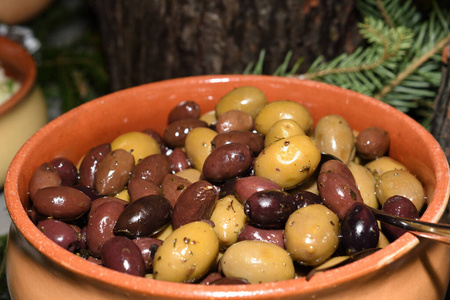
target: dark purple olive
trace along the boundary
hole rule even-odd
[[[244,211],[246,215],[250,220],[250,224],[260,228],[269,229],[279,229],[283,228],[291,213],[292,213],[296,210],[296,206],[293,197],[281,190],[270,190],[268,191],[263,191],[257,192],[248,198],[244,205]]]
[[[235,189],[235,185],[237,181],[237,178],[233,178],[224,182],[220,187],[219,194],[219,198],[221,198],[225,197],[229,195],[235,195],[236,191]]]
[[[198,119],[200,116],[200,106],[194,101],[189,100],[191,101],[184,101],[176,105],[170,112],[168,118],[168,124],[172,123],[179,120],[186,119]]]
[[[109,143],[105,143],[107,144],[102,144],[95,147],[88,151],[82,160],[79,169],[79,176],[80,174],[79,183],[82,185],[93,188],[94,186],[95,175],[99,164],[108,153],[111,152],[111,147]]]
[[[348,210],[347,213],[342,221],[341,228],[341,247],[345,250],[347,254],[350,254],[373,248],[376,248],[379,238],[379,230],[376,218],[372,212],[363,204],[359,202],[355,202]]]
[[[143,277],[145,274],[145,264],[140,250],[138,246],[131,240],[125,237],[117,236],[113,237],[104,243],[101,251],[101,255],[103,266],[124,273]]]
[[[245,203],[247,200],[253,193],[266,190],[281,190],[281,187],[270,179],[260,176],[254,176],[250,176],[244,177],[237,179],[235,186],[236,195],[238,199],[241,203]]]
[[[419,214],[415,206],[412,201],[405,197],[401,196],[393,196],[388,198],[384,204],[381,210],[390,215],[412,219],[417,220],[420,218]],[[403,235],[406,231],[400,228],[381,222],[381,230],[391,242]]]
[[[149,237],[146,237],[142,238],[134,239],[133,242],[138,246],[141,251],[142,256],[146,267],[146,270],[149,271],[152,269],[153,262],[153,258],[158,248],[162,243],[162,240],[161,240],[154,238]]]
[[[213,282],[209,285],[230,285],[245,284],[249,284],[248,280],[244,279],[245,278],[229,277],[223,277]]]
[[[323,206],[323,202],[320,196],[308,191],[300,191],[292,190],[294,191],[289,191],[289,194],[294,198],[297,208],[297,209],[313,204],[322,204]]]
[[[151,236],[157,233],[165,227],[169,223],[171,219],[172,205],[165,197],[157,195],[150,195],[141,198],[129,204],[120,215],[114,228],[115,235],[123,235],[132,238]]]
[[[66,186],[72,186],[76,184],[78,180],[78,170],[74,164],[73,162],[68,159],[63,157],[59,157],[52,160],[51,159],[50,165],[51,163],[54,167],[54,168],[58,174],[61,178],[61,185]]]
[[[60,186],[62,181],[61,178],[52,165],[48,163],[44,163],[37,168],[33,173],[29,183],[29,193],[32,201],[34,198],[35,194],[39,189],[47,187],[56,186]]]
[[[50,239],[57,244],[70,252],[74,252],[78,247],[79,242],[79,238],[78,234],[74,228],[65,222],[53,219],[46,219],[41,221],[37,225],[38,229],[46,235]]]
[[[246,224],[243,229],[239,232],[238,237],[238,241],[248,240],[252,240],[268,242],[277,245],[282,248],[285,248],[284,243],[284,238],[283,229],[263,229],[259,228]]]
[[[92,188],[86,186],[80,185],[79,185],[72,186],[76,189],[79,190],[85,194],[93,201],[101,196],[100,195],[100,194]]]
[[[205,285],[209,285],[213,282],[217,280],[222,278],[223,276],[218,272],[212,272],[208,274],[207,273],[206,277],[205,277],[201,280],[200,284]]]

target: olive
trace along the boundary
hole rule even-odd
[[[379,230],[377,220],[372,212],[363,203],[355,202],[349,209],[341,224],[341,247],[345,250],[347,254],[351,254],[376,247],[379,240]]]
[[[182,149],[177,147],[176,149],[175,147],[169,156],[169,159],[171,163],[171,169],[173,173],[176,173],[183,170],[187,169],[191,167],[189,162],[185,153]]]
[[[188,101],[190,100],[181,102],[174,107],[170,112],[168,118],[168,124],[172,123],[179,120],[186,119],[198,119],[200,116],[200,106],[194,101]]]
[[[275,142],[281,139],[288,138],[292,136],[301,134],[305,134],[305,132],[302,128],[296,121],[289,119],[283,119],[274,123],[265,136],[264,141],[264,146],[266,147]]]
[[[253,118],[247,113],[242,111],[236,110],[231,110],[226,112],[219,116],[215,125],[216,130],[219,134],[232,131],[251,131],[254,126]]]
[[[145,237],[141,238],[131,240],[139,247],[146,267],[147,272],[152,270],[153,261],[153,258],[158,248],[162,243],[162,240],[154,238],[148,237]]]
[[[102,263],[105,267],[121,272],[128,274],[139,276],[144,276],[146,270],[144,261],[140,250],[138,246],[132,241],[126,237],[116,236],[106,241],[102,248],[101,253]]]
[[[170,202],[172,206],[176,206],[175,205],[180,195],[191,183],[189,180],[173,174],[167,174],[163,181],[161,185],[161,194]]]
[[[266,190],[281,190],[280,186],[271,180],[267,178],[259,176],[249,176],[236,179],[235,190],[236,195],[240,202],[245,203],[247,200],[253,193]]]
[[[79,180],[79,184],[92,188],[94,188],[95,177],[98,167],[100,163],[109,152],[111,152],[111,146],[108,142],[97,146],[88,151],[87,153],[81,161],[79,168],[79,172],[80,176]]]
[[[118,136],[111,143],[111,147],[112,151],[119,149],[122,149],[126,151],[131,153],[134,158],[134,164],[136,164],[142,159],[150,155],[157,154],[161,152],[160,148],[160,144],[150,135],[143,132],[131,131]]]
[[[192,129],[199,127],[207,127],[207,123],[198,119],[191,118],[189,119],[182,119],[169,124],[164,132],[163,138],[166,144],[172,147],[183,147],[185,144],[186,137]]]
[[[131,173],[131,177],[135,177],[150,181],[157,185],[161,184],[165,176],[171,172],[171,164],[170,160],[166,155],[162,154],[154,154],[146,157],[139,162],[133,169]]]
[[[29,183],[29,191],[32,201],[36,192],[40,189],[45,187],[60,186],[62,182],[62,179],[52,165],[48,163],[44,163],[38,167],[33,173]]]
[[[250,149],[254,155],[258,155],[262,151],[264,147],[264,138],[259,133],[248,131],[231,131],[220,134],[216,135],[212,141],[213,147],[218,148],[226,144],[233,143],[239,143],[246,144]]]
[[[37,224],[37,228],[45,235],[54,242],[65,249],[69,251],[74,252],[78,247],[79,242],[78,235],[76,231],[73,227],[62,221],[54,219],[44,219]]]
[[[294,199],[296,206],[297,209],[313,204],[323,204],[323,202],[319,195],[313,193],[309,191],[299,190],[295,190],[295,189],[288,192]]]
[[[149,195],[136,200],[128,205],[122,212],[118,218],[114,228],[114,235],[123,235],[129,238],[145,237],[149,237],[161,231],[170,221],[170,216],[172,209],[170,202],[164,197],[157,195]]]
[[[217,117],[228,111],[233,110],[238,110],[243,111],[247,113],[254,118],[255,118],[257,114],[268,102],[266,97],[263,92],[258,88],[251,86],[244,86],[236,88],[229,92],[221,98],[217,104],[215,109]]]
[[[407,218],[415,220],[418,220],[420,216],[416,207],[408,198],[399,195],[395,195],[387,199],[383,205],[382,210],[386,213],[394,216]],[[381,228],[383,232],[390,241],[392,241],[398,238],[407,231],[392,225],[381,222]]]
[[[289,194],[280,190],[269,190],[267,191],[262,191],[252,194],[245,203],[244,207],[244,211],[251,224],[257,227],[267,229],[278,229],[283,228],[291,213],[293,213],[296,209],[295,201]]]
[[[246,224],[238,234],[238,241],[249,240],[253,240],[267,242],[272,243],[279,246],[279,247],[284,248],[284,235],[282,229],[263,229],[259,228]]]
[[[359,154],[362,157],[366,159],[372,160],[383,156],[387,153],[390,143],[389,133],[382,128],[376,126],[372,126],[365,129],[359,133],[356,139],[356,149]]]
[[[192,129],[186,137],[185,142],[185,149],[187,157],[193,167],[201,172],[202,171],[204,162],[206,158],[212,151],[212,141],[217,134],[217,132],[209,128],[203,127],[198,127],[193,129]]]
[[[66,186],[72,186],[76,184],[78,180],[78,170],[72,161],[68,160],[68,159],[63,157],[59,157],[54,159],[50,161],[50,164],[53,165],[53,166],[57,173],[61,178],[61,185]]]

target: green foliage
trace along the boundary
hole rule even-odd
[[[414,6],[412,1],[392,0],[356,0],[356,6],[365,20],[359,24],[359,31],[365,42],[351,54],[345,53],[329,61],[325,61],[321,55],[311,65],[305,74],[295,74],[301,61],[296,61],[291,69],[288,68],[291,53],[287,54],[285,60],[274,75],[283,76],[292,76],[321,81],[359,92],[379,99],[410,115],[428,128],[433,110],[433,102],[438,90],[442,76],[441,69],[441,52],[443,47],[450,42],[450,12],[438,7],[436,2],[432,0],[430,9],[425,11],[419,10]],[[255,74],[262,74],[263,56],[260,56],[255,69],[249,68],[244,72]]]

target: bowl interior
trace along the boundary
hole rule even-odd
[[[332,277],[326,273],[319,274],[309,282],[302,278],[278,283],[220,287],[179,284],[159,281],[149,284],[149,279],[139,278],[126,280],[130,276],[96,266],[78,257],[74,257],[61,248],[57,247],[38,230],[28,217],[24,209],[28,204],[28,182],[34,170],[41,164],[58,156],[67,157],[76,163],[93,146],[110,141],[118,135],[133,130],[154,129],[162,134],[166,126],[168,113],[178,103],[185,100],[193,100],[200,104],[202,112],[213,110],[218,100],[235,87],[250,85],[258,87],[264,91],[269,101],[289,99],[300,102],[309,109],[315,122],[324,115],[338,114],[344,117],[353,129],[361,130],[369,126],[380,126],[389,131],[391,138],[390,155],[406,165],[424,184],[429,203],[421,220],[438,221],[444,212],[449,194],[449,174],[447,160],[439,145],[425,129],[413,120],[395,109],[377,100],[346,90],[321,83],[280,77],[264,76],[225,75],[221,76],[201,76],[169,80],[128,89],[94,100],[71,111],[44,126],[23,146],[14,159],[8,171],[5,188],[7,206],[14,223],[27,241],[47,257],[75,273],[129,290],[138,289],[144,293],[177,297],[222,295],[226,291],[230,293],[238,292],[256,296],[264,291],[265,295],[293,294],[337,284],[371,272],[386,265],[387,260],[393,260],[403,255],[419,242],[416,238],[408,234],[376,253],[353,264],[334,270]]]
[[[5,70],[6,75],[20,81],[22,85],[18,91],[7,101],[0,105],[0,117],[23,99],[25,95],[27,95],[31,89],[35,81],[36,75],[36,65],[34,60],[30,54],[19,44],[5,37],[0,36],[0,64]]]

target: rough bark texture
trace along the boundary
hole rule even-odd
[[[91,5],[97,14],[111,77],[111,89],[116,90],[144,83],[170,78],[194,75],[211,74],[242,73],[248,64],[257,61],[260,52],[263,48],[267,51],[264,69],[264,74],[272,74],[283,61],[288,51],[293,50],[292,63],[302,56],[304,60],[300,71],[304,71],[320,54],[330,59],[345,51],[351,51],[360,40],[357,27],[357,16],[354,6],[354,0],[331,1],[321,0],[183,0],[90,0]]]

